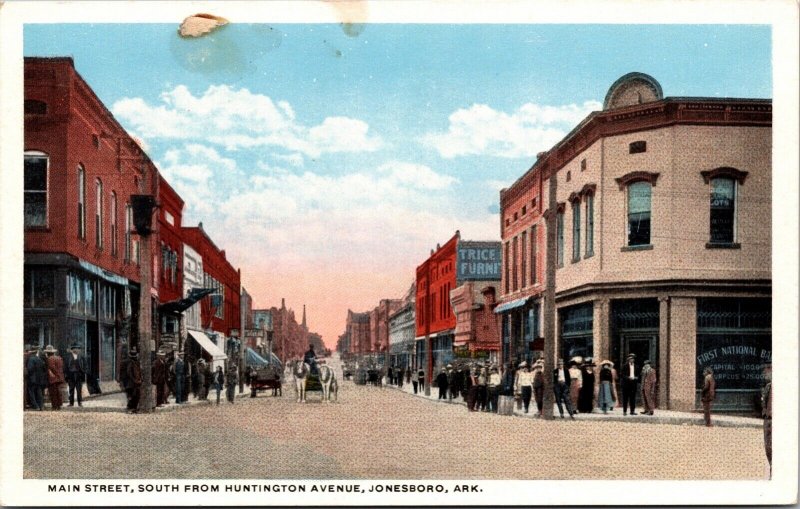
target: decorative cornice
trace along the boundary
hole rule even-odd
[[[744,184],[746,178],[748,174],[748,172],[729,167],[720,167],[712,170],[708,170],[700,172],[706,184],[709,184],[712,179],[720,177],[728,177],[735,180],[740,184]]]
[[[581,194],[579,193],[572,192],[567,199],[571,204],[576,202],[580,202],[581,200]]]
[[[649,182],[654,187],[656,186],[656,182],[660,173],[656,172],[638,171],[634,171],[620,177],[615,178],[615,180],[618,184],[620,190],[624,190],[629,185],[633,183],[642,181]]]

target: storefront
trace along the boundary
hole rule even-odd
[[[763,363],[772,359],[771,325],[771,300],[764,298],[699,298],[697,302],[696,387],[698,408],[703,381],[703,370],[710,366],[714,373],[717,394],[715,408],[721,411],[749,411],[760,409],[760,391],[764,383],[763,374]]]
[[[496,308],[494,313],[501,313],[502,317],[501,333],[502,347],[502,359],[504,364],[511,362],[514,366],[523,361],[531,363],[534,358],[538,357],[543,349],[543,339],[540,332],[541,314],[541,303],[539,299],[535,300],[525,298],[509,302]]]
[[[431,345],[432,365],[434,373],[436,373],[454,360],[453,343],[454,335],[453,331],[447,331],[431,335]]]
[[[645,360],[650,360],[653,367],[659,367],[659,334],[660,314],[658,298],[644,298],[642,299],[623,299],[611,301],[612,343],[612,349],[611,356],[617,366],[624,364],[626,358],[631,353],[636,356],[636,365],[641,368]]]
[[[584,357],[593,357],[594,340],[593,335],[593,301],[564,308],[558,310],[560,328],[561,346],[559,357],[567,361],[577,356]]]

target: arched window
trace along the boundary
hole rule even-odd
[[[581,256],[581,204],[579,199],[577,199],[572,202],[572,262],[576,262],[580,260]]]
[[[78,202],[77,204],[78,224],[78,237],[81,239],[85,239],[86,235],[85,218],[85,169],[79,164],[77,171]]]
[[[710,202],[710,244],[731,244],[735,242],[736,218],[736,180],[726,177],[712,178],[710,182],[711,187]]]
[[[652,186],[650,182],[644,181],[637,181],[628,185],[628,226],[627,230],[628,236],[628,246],[642,246],[651,244],[651,200]]]
[[[557,212],[557,263],[558,267],[563,267],[564,263],[564,212],[561,208]]]
[[[35,151],[25,151],[24,156],[24,227],[46,227],[48,223],[48,179],[49,159],[46,153]]]
[[[96,207],[95,222],[96,246],[98,249],[102,249],[104,244],[103,233],[103,186],[102,181],[98,178],[96,181]]]

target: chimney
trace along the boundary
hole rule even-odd
[[[285,298],[282,298],[281,301],[281,309],[285,309],[286,308],[285,305]]]

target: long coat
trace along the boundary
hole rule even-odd
[[[61,384],[65,383],[63,364],[62,358],[56,354],[48,356],[46,363],[47,367],[48,384],[51,385]]]
[[[160,358],[156,358],[151,371],[152,375],[152,384],[157,385],[163,384],[167,382],[167,368],[166,364],[164,360]]]
[[[702,394],[701,399],[704,402],[712,402],[715,398],[715,389],[716,385],[712,374],[707,374],[704,378],[704,386],[702,390]]]
[[[127,364],[125,383],[125,389],[133,389],[142,386],[142,372],[140,363],[138,359],[130,359]]]
[[[657,374],[654,368],[642,369],[642,386],[641,390],[643,399],[647,408],[652,409],[656,408],[657,404],[657,394],[656,390],[657,382]]]
[[[44,387],[48,385],[48,377],[45,363],[39,355],[33,354],[28,358],[27,365],[28,384]]]

